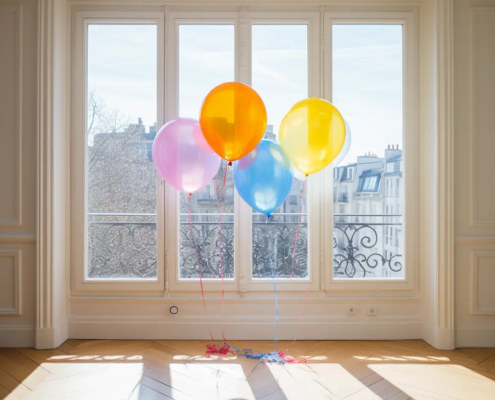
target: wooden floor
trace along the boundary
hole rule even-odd
[[[17,399],[150,399],[340,399],[463,399],[472,400],[495,399],[495,349],[461,349],[453,351],[437,351],[422,341],[313,341],[279,342],[279,349],[289,348],[289,354],[299,359],[306,358],[308,364],[288,365],[257,365],[257,360],[222,356],[205,358],[205,342],[193,341],[93,341],[69,340],[58,349],[41,351],[30,349],[0,349],[0,398]],[[231,342],[233,346],[266,352],[273,351],[274,343],[266,342]]]

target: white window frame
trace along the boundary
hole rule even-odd
[[[260,24],[275,25],[286,25],[295,24],[308,26],[308,97],[319,97],[320,45],[319,47],[320,14],[316,12],[190,12],[169,12],[168,39],[174,48],[167,62],[167,84],[175,90],[169,92],[167,115],[167,120],[178,117],[178,108],[179,90],[178,86],[179,56],[179,25],[184,24],[233,24],[235,35],[235,80],[251,85],[251,26]],[[252,217],[251,208],[240,197],[236,190],[234,200],[234,279],[224,279],[225,292],[260,292],[273,290],[273,278],[255,279],[252,275],[252,245],[251,236],[246,240],[247,232],[252,233]],[[308,206],[308,243],[312,243],[308,249],[309,277],[305,280],[282,278],[276,278],[278,290],[289,291],[320,290],[320,242],[319,238],[320,220],[320,206],[321,192],[313,177],[308,177],[307,182],[306,199]],[[179,197],[177,191],[166,185],[166,199],[167,219],[166,232],[175,232],[166,236],[167,246],[167,284],[169,291],[197,291],[199,279],[179,279]],[[208,291],[217,292],[222,291],[222,283],[220,279],[203,279],[203,287]]]
[[[309,265],[309,280],[277,279],[277,289],[283,291],[324,291],[338,293],[345,291],[360,291],[373,292],[387,290],[391,296],[394,292],[417,290],[418,228],[418,125],[418,19],[417,11],[392,12],[372,11],[327,11],[323,13],[311,11],[232,12],[228,11],[165,11],[153,8],[158,11],[75,11],[72,20],[71,65],[71,195],[71,294],[76,295],[92,294],[149,295],[163,295],[163,291],[179,293],[198,290],[198,280],[180,280],[178,266],[179,234],[178,192],[160,180],[157,203],[157,227],[158,243],[165,243],[157,248],[157,280],[89,280],[85,278],[86,234],[85,156],[79,149],[87,147],[85,130],[86,122],[85,32],[84,27],[88,22],[135,23],[156,23],[158,28],[157,126],[178,116],[178,27],[179,23],[202,24],[233,24],[235,33],[235,80],[251,84],[251,25],[256,24],[308,24],[308,97],[324,97],[331,102],[331,23],[383,23],[404,25],[404,110],[404,148],[403,161],[405,166],[404,183],[400,188],[403,198],[408,200],[402,224],[407,227],[405,255],[405,279],[334,280],[332,259],[333,203],[333,174],[331,168],[309,177],[307,183],[309,235],[308,261]],[[261,280],[252,278],[251,253],[251,240],[241,240],[240,232],[252,232],[251,208],[235,193],[234,201],[235,269],[234,279],[224,281],[226,292],[272,292],[272,279]],[[205,291],[218,292],[223,288],[220,280],[204,280]]]
[[[184,11],[182,12],[172,12],[168,13],[167,42],[169,43],[167,48],[168,52],[166,74],[166,85],[169,89],[167,93],[167,106],[166,115],[167,121],[179,117],[179,25],[233,25],[235,37],[234,44],[234,57],[235,61],[234,72],[234,80],[239,81],[239,54],[238,50],[239,30],[238,12],[194,12]],[[185,292],[198,291],[199,279],[179,279],[179,192],[165,182],[166,233],[166,264],[167,290],[174,292]],[[241,202],[239,194],[235,191],[234,200],[234,279],[224,279],[224,288],[226,292],[234,292],[238,290],[239,274],[235,272],[240,262],[240,227],[238,210]],[[210,292],[222,292],[222,286],[221,279],[202,279],[204,290]]]
[[[404,278],[385,279],[381,278],[366,278],[338,279],[333,277],[333,248],[327,244],[332,243],[333,233],[333,211],[329,200],[333,198],[331,191],[334,186],[326,185],[324,205],[324,233],[322,237],[326,264],[325,289],[331,291],[371,291],[389,291],[389,293],[417,290],[419,284],[417,276],[418,262],[418,224],[419,218],[418,207],[419,199],[418,192],[419,128],[418,124],[419,114],[418,105],[419,99],[418,16],[416,11],[326,11],[324,15],[324,96],[327,100],[332,101],[332,26],[340,24],[399,24],[403,25],[403,125],[403,159],[405,166],[403,173],[404,184],[402,194],[406,207],[402,222],[406,232],[404,258]],[[327,183],[330,178],[327,171],[324,171],[324,179]]]
[[[164,87],[163,83],[164,51],[164,30],[165,24],[163,12],[145,11],[76,11],[72,29],[71,63],[72,67],[71,88],[71,166],[72,173],[71,186],[71,214],[72,218],[71,251],[71,291],[72,295],[94,294],[121,294],[130,293],[135,294],[144,293],[148,295],[162,293],[164,289],[164,267],[165,259],[163,249],[157,244],[157,279],[91,279],[87,277],[87,217],[87,176],[86,172],[87,142],[86,132],[87,116],[86,104],[87,100],[87,28],[90,23],[113,24],[153,24],[157,26],[157,126],[161,126],[164,122]],[[163,190],[157,189],[157,243],[162,242],[164,237],[163,211]],[[157,184],[162,188],[157,177]]]

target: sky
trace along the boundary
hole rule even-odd
[[[352,134],[351,149],[341,165],[355,161],[357,156],[370,152],[383,156],[384,149],[390,144],[402,146],[403,119],[402,114],[402,27],[398,25],[334,25],[332,33],[333,83],[332,101],[349,124]],[[88,31],[88,89],[96,92],[109,109],[117,109],[136,121],[140,116],[146,125],[152,125],[156,122],[157,28],[153,25],[90,25]],[[275,132],[287,111],[298,101],[308,97],[308,39],[306,25],[253,25],[252,38],[252,86],[259,93],[266,105],[269,124],[273,124]],[[198,119],[201,103],[208,92],[218,84],[234,80],[234,25],[182,25],[179,29],[179,116]]]

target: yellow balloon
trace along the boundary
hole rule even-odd
[[[247,85],[237,82],[229,82],[220,85],[211,90],[206,97],[203,103],[200,114],[200,125],[204,137],[212,149],[222,158],[228,161],[235,161],[250,153],[258,144],[262,138],[266,129],[267,117],[265,105],[257,92]]]
[[[328,101],[316,98],[309,98],[296,103],[286,115],[281,123],[279,131],[279,141],[284,151],[293,165],[299,170],[307,175],[320,171],[331,163],[337,156],[343,147],[345,139],[345,123],[339,111]]]

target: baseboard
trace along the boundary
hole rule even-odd
[[[276,330],[274,324],[258,323],[228,323],[223,326],[219,324],[187,323],[118,321],[114,322],[99,320],[84,320],[69,321],[69,337],[73,339],[121,339],[130,340],[134,339],[149,340],[205,340],[210,339],[209,328],[211,328],[215,339],[221,338],[222,329],[229,340],[270,340],[277,336],[279,340],[333,340],[392,340],[421,339],[422,322],[399,322],[328,323],[280,324]]]
[[[456,328],[456,347],[495,347],[495,327],[487,327],[483,328]]]
[[[435,348],[441,350],[451,350],[455,349],[455,334],[454,329],[437,328],[429,324],[424,323],[423,328],[422,339]]]
[[[68,326],[66,322],[58,324],[51,328],[36,329],[35,336],[35,349],[52,349],[58,347],[65,342],[68,338]]]
[[[0,326],[0,347],[33,347],[35,340],[35,328],[32,326]]]

